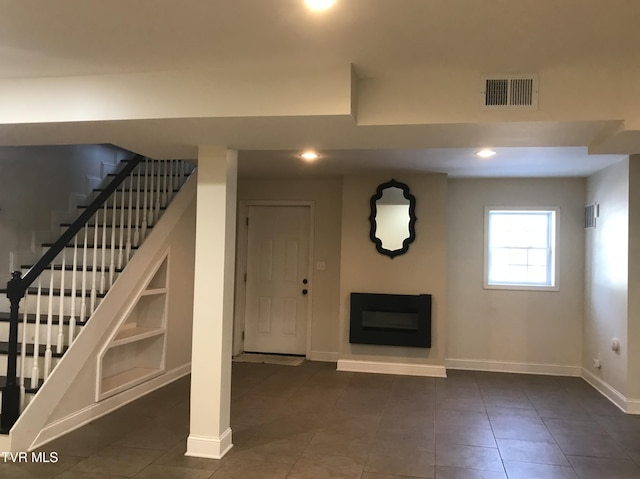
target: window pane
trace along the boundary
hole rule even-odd
[[[528,249],[528,264],[533,265],[542,266],[546,266],[547,262],[547,249]]]
[[[539,285],[553,286],[555,280],[551,276],[549,271],[554,261],[553,256],[555,211],[545,211],[491,210],[488,216],[488,254],[489,262],[487,266],[488,284]]]
[[[528,281],[535,283],[541,283],[543,284],[547,282],[547,272],[545,267],[529,267],[528,272]]]

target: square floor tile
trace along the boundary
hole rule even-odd
[[[163,451],[149,449],[131,448],[116,446],[109,446],[74,466],[71,470],[75,471],[132,477],[139,472],[145,467],[162,455]]]
[[[500,456],[497,449],[473,446],[455,445],[443,445],[436,448],[436,465],[441,466],[446,466],[459,467],[471,469],[487,470],[500,472],[504,470]]]
[[[497,441],[500,454],[503,460],[531,463],[537,463],[554,465],[569,466],[569,463],[561,450],[556,444],[544,442],[525,441],[509,439],[498,439]]]
[[[340,456],[326,456],[319,458],[312,458],[304,457],[297,462],[293,467],[286,479],[316,479],[320,478],[343,479],[360,479],[363,471],[364,464],[351,458]]]
[[[520,462],[505,461],[504,463],[509,479],[579,479],[572,467],[552,465]]]
[[[581,479],[636,479],[640,478],[640,467],[631,460],[626,460],[599,458],[569,456],[568,458],[571,464],[578,474]]]
[[[426,478],[434,478],[434,453],[431,451],[418,450],[403,448],[387,448],[383,450],[377,450],[371,453],[364,469],[368,472],[373,472],[398,475],[403,475]]]

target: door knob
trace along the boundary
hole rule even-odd
[[[303,295],[307,295],[308,294],[308,290],[307,289],[303,289],[302,292]]]
[[[309,283],[307,282],[309,281],[305,278],[306,279],[303,279],[302,283],[305,284]]]

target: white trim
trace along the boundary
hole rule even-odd
[[[386,362],[351,360],[337,360],[337,371],[357,372],[386,374],[433,377],[446,377],[446,370],[445,366],[437,365],[415,364]]]
[[[628,399],[616,389],[609,384],[583,367],[582,372],[582,378],[603,395],[615,405],[624,412],[627,412],[627,407]]]
[[[189,435],[187,439],[187,451],[184,456],[213,459],[220,459],[233,447],[232,440],[232,431],[230,427],[220,436],[216,437]]]
[[[244,342],[242,338],[245,327],[246,285],[244,278],[247,268],[248,229],[246,223],[250,206],[301,206],[309,208],[308,270],[309,292],[307,296],[307,333],[305,357],[313,361],[311,357],[313,353],[311,349],[313,316],[312,308],[313,304],[314,264],[315,206],[315,201],[297,200],[239,200],[237,211],[237,222],[238,226],[236,251],[237,251],[235,286],[236,286],[233,341],[232,352],[234,356],[244,352]],[[337,361],[337,357],[329,361]]]
[[[640,415],[640,399],[629,399],[628,398],[627,403],[626,413],[630,414],[639,415]]]
[[[448,369],[496,372],[530,374],[536,374],[558,376],[581,377],[582,368],[578,366],[561,365],[549,364],[524,363],[486,360],[465,359],[446,359],[445,364]]]
[[[191,370],[191,363],[187,363],[145,383],[104,400],[86,407],[70,415],[55,421],[42,429],[32,444],[29,449],[32,450],[73,431],[119,408],[177,380],[189,374]]]
[[[560,254],[559,248],[560,226],[560,208],[556,206],[552,207],[542,207],[538,206],[532,207],[510,206],[485,206],[484,211],[484,244],[483,285],[483,289],[492,290],[540,291],[553,292],[557,292],[561,289],[559,284],[560,276],[559,266],[560,264],[559,258]],[[554,216],[553,229],[553,243],[551,246],[553,257],[552,285],[546,285],[525,284],[507,283],[489,283],[489,221],[491,211],[502,211],[506,212],[529,211],[552,212]]]
[[[319,351],[311,351],[307,358],[312,361],[331,362],[338,362],[339,358],[339,352]]]

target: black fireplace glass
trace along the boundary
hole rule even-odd
[[[396,330],[405,331],[418,331],[419,317],[418,313],[395,312],[373,311],[362,311],[362,325],[364,329],[374,329],[392,331]]]
[[[431,294],[409,295],[369,293],[351,293],[350,321],[349,343],[402,346],[431,348]]]

